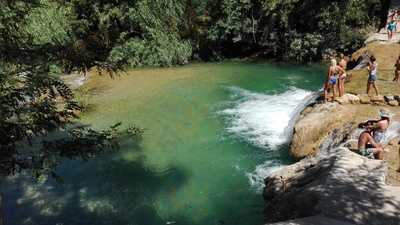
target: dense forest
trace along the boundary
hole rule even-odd
[[[72,122],[82,108],[74,99],[72,91],[59,79],[58,74],[76,71],[84,73],[94,67],[111,75],[116,71],[127,67],[180,65],[195,60],[205,61],[249,57],[306,62],[320,60],[325,53],[336,52],[350,53],[362,45],[366,32],[379,26],[382,18],[385,20],[390,1],[384,0],[207,0],[45,0],[2,0],[0,4],[0,97],[1,172],[6,175],[13,174],[25,169],[32,171],[36,178],[48,173],[56,176],[53,171],[59,158],[64,157],[88,159],[105,149],[114,149],[118,147],[118,138],[127,134],[140,137],[142,130],[133,125],[121,131],[118,124],[105,131],[95,131],[87,127],[80,127]],[[62,138],[53,138],[35,142],[36,137],[45,137],[52,131],[63,132]]]

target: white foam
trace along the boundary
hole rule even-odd
[[[247,177],[251,186],[256,192],[261,193],[263,189],[264,185],[264,180],[267,176],[283,167],[282,166],[282,164],[278,161],[274,161],[270,160],[272,161],[267,161],[262,164],[257,166],[253,172],[249,173],[246,174]]]
[[[224,116],[228,117],[227,132],[248,142],[262,148],[271,149],[276,149],[280,145],[287,143],[290,139],[291,132],[286,132],[292,119],[298,110],[298,106],[305,102],[307,98],[312,95],[312,92],[296,88],[291,88],[287,91],[283,93],[270,95],[266,94],[252,92],[236,87],[231,87],[232,95],[234,99],[234,103],[232,107],[221,111]]]
[[[232,103],[229,107],[220,113],[227,118],[227,126],[226,131],[230,134],[258,147],[268,150],[277,150],[280,146],[289,142],[292,135],[293,126],[299,114],[304,108],[315,96],[312,92],[292,87],[288,90],[282,93],[277,93],[273,94],[250,92],[250,91],[235,87],[230,87]],[[264,184],[264,178],[278,169],[282,167],[282,162],[278,159],[271,159],[266,161],[262,164],[257,166],[253,172],[245,173],[253,190],[258,192],[262,191]]]

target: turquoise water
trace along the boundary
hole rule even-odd
[[[114,80],[104,77],[95,77],[87,85],[94,93],[88,100],[91,110],[83,115],[81,122],[101,129],[120,121],[125,125],[136,123],[146,129],[140,144],[125,143],[119,153],[110,154],[85,162],[67,160],[62,163],[57,172],[65,179],[62,184],[50,180],[43,184],[36,184],[24,177],[11,178],[2,185],[4,209],[7,224],[91,224],[162,225],[166,224],[189,225],[255,225],[262,224],[264,216],[262,212],[264,204],[261,193],[263,177],[280,166],[291,162],[287,154],[288,133],[286,128],[296,109],[312,92],[320,88],[324,76],[322,68],[318,66],[303,67],[275,64],[224,63],[220,64],[196,64],[179,68],[134,70]]]

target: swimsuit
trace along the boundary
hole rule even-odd
[[[396,28],[396,24],[394,23],[389,23],[387,27],[388,30],[391,31],[395,30]]]
[[[331,85],[335,85],[337,81],[337,77],[335,76],[331,76],[329,79],[328,83]]]
[[[379,131],[375,131],[373,134],[373,139],[374,137],[375,142],[379,143],[383,143],[385,141],[386,137],[385,132]]]
[[[335,72],[329,77],[328,84],[333,85],[335,85],[337,82],[338,77],[337,73],[337,69],[335,66]]]
[[[368,80],[369,82],[373,82],[377,80],[377,64],[375,63],[373,63],[372,68],[369,74]]]
[[[362,148],[359,150],[359,154],[368,158],[373,159],[374,159],[373,148]]]

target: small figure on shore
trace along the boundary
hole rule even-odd
[[[400,54],[398,58],[396,61],[395,66],[394,64],[395,70],[393,82],[399,82],[400,72]]]
[[[378,62],[377,64],[376,59],[373,55],[370,57],[370,61],[367,68],[369,75],[367,85],[367,95],[369,95],[369,92],[371,88],[371,86],[373,87],[375,91],[377,96],[379,95],[378,88],[377,88],[375,83],[378,78]]]
[[[328,90],[332,90],[333,96],[332,101],[335,101],[336,95],[336,86],[338,79],[339,74],[343,73],[343,71],[337,64],[337,63],[336,59],[331,59],[330,66],[328,70],[327,77],[324,86],[324,101],[327,102],[328,96]]]
[[[341,69],[339,76],[338,87],[339,93],[339,97],[342,97],[344,95],[345,91],[345,81],[347,76],[346,71],[347,66],[347,62],[345,58],[344,54],[340,54],[340,59],[339,66]]]
[[[390,21],[387,26],[388,35],[388,39],[389,41],[392,40],[393,36],[394,33],[396,29],[397,29],[395,20],[394,19],[390,20]]]

